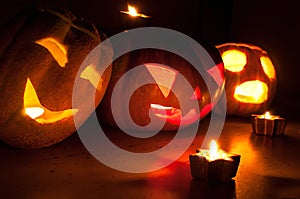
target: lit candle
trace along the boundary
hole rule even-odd
[[[152,18],[151,16],[140,13],[138,11],[134,6],[128,4],[128,10],[124,11],[120,11],[121,15],[120,17],[121,27],[127,29],[133,28],[150,26],[150,25]]]
[[[256,114],[252,114],[251,118],[252,124],[252,128],[254,133],[258,135],[267,135],[269,136],[282,135],[285,133],[284,132],[286,124],[286,119],[281,117],[278,115],[272,115],[268,110],[267,112],[261,115]]]
[[[271,115],[271,114],[268,110],[266,113],[261,115],[257,115],[257,117],[264,119],[271,120],[276,119],[281,117],[276,115]]]
[[[271,115],[270,112],[267,111],[264,115],[263,117],[266,119],[271,119]]]
[[[198,152],[189,156],[191,173],[192,177],[202,180],[210,182],[225,182],[229,181],[236,176],[236,172],[237,172],[240,160],[240,155],[225,152],[224,150],[218,148],[217,143],[213,140],[210,145],[210,149],[200,149],[196,151]]]
[[[136,8],[128,4],[128,11],[121,11],[119,12],[127,14],[133,17],[138,17],[147,18],[151,18],[150,16],[143,14],[137,12]]]
[[[232,158],[229,156],[230,155],[223,150],[221,148],[220,150],[215,140],[212,140],[210,144],[210,146],[209,150],[205,149],[202,149],[198,150],[198,155],[205,157],[210,162],[215,160],[222,159],[232,161]]]

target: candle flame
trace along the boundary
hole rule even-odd
[[[226,152],[221,149],[219,149],[217,142],[214,140],[213,139],[210,143],[210,146],[209,150],[200,150],[198,153],[198,155],[203,156],[209,161],[212,161],[220,159],[232,161],[232,159]]]
[[[218,155],[218,149],[219,151],[218,146],[215,140],[212,140],[210,144],[209,154],[211,158],[215,159]]]
[[[138,13],[137,9],[135,7],[128,4],[128,11],[121,11],[119,12],[124,13],[134,17],[151,18],[152,17],[142,14]]]
[[[265,114],[265,119],[271,119],[271,115],[269,111],[268,110]]]
[[[259,116],[258,118],[263,119],[271,120],[278,119],[281,117],[277,115],[271,115],[271,114],[268,110],[266,113]]]
[[[129,15],[137,17],[135,16],[138,16],[138,12],[137,12],[136,8],[130,5],[128,5],[128,11]]]

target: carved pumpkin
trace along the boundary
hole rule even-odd
[[[100,73],[96,63],[90,63],[85,67],[81,67],[81,64],[91,50],[101,42],[105,37],[99,34],[95,27],[89,22],[83,19],[78,19],[69,11],[50,10],[33,10],[26,12],[15,18],[14,22],[9,24],[3,31],[1,39],[6,42],[1,42],[0,83],[0,89],[2,93],[0,101],[0,138],[5,142],[12,146],[22,148],[39,148],[52,145],[64,139],[76,131],[73,119],[74,114],[78,115],[81,124],[85,121],[95,108],[84,102],[93,96],[96,89],[96,96],[93,100],[97,106],[103,96],[109,81],[111,73],[111,66],[104,73]],[[80,87],[76,88],[76,94],[72,96],[74,80],[80,77],[82,82]],[[84,68],[80,72],[78,68]]]
[[[191,64],[181,57],[170,52],[157,49],[139,49],[126,54],[117,59],[113,64],[113,70],[110,83],[103,99],[97,109],[97,114],[101,123],[117,127],[121,125],[123,129],[153,131],[161,130],[158,124],[157,126],[154,121],[166,121],[162,130],[177,130],[179,126],[186,127],[203,118],[209,113],[216,103],[223,89],[224,77],[224,70],[222,60],[218,52],[215,53],[213,58],[218,65],[211,66],[206,72],[207,77],[212,81],[216,88],[212,94],[213,98],[211,100],[207,86],[200,74]],[[118,83],[119,85],[119,98],[112,105],[112,94]],[[153,79],[152,83],[148,83],[137,88],[132,88],[147,79]],[[135,71],[129,77],[126,81],[121,77],[131,71]],[[187,88],[181,77],[185,78],[191,89]],[[130,95],[129,106],[126,105],[125,99]],[[116,124],[116,116],[120,116],[118,120],[119,124]],[[131,96],[129,89],[135,89]],[[125,114],[128,109],[130,114]],[[114,115],[112,109],[116,110]],[[141,129],[138,127],[148,127]]]
[[[257,46],[251,44],[235,43],[228,43],[216,46],[221,54],[224,63],[225,71],[225,88],[227,99],[227,115],[249,116],[254,113],[264,113],[270,105],[276,93],[277,80],[276,77],[276,72],[272,62],[266,51]]]

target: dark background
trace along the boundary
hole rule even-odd
[[[221,44],[227,42],[244,42],[256,44],[266,50],[273,61],[277,71],[278,85],[277,95],[272,106],[276,113],[282,114],[287,116],[292,115],[298,115],[300,108],[298,104],[300,93],[299,85],[300,73],[300,67],[298,63],[299,53],[298,47],[300,44],[300,13],[295,1],[282,1],[279,3],[269,0],[261,1],[263,0],[242,1],[234,0],[188,0],[184,1],[174,0],[145,0],[141,1],[109,0],[104,1],[86,0],[11,0],[6,2],[9,6],[0,6],[0,25],[1,27],[20,11],[25,7],[39,5],[52,7],[65,8],[73,12],[94,23],[100,30],[109,35],[120,28],[120,15],[119,11],[127,9],[127,2],[135,5],[141,12],[152,16],[152,26],[156,26],[174,29],[190,36],[200,42],[205,42],[214,45]]]

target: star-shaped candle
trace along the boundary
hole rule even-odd
[[[265,135],[270,136],[283,135],[286,125],[286,119],[281,117],[278,115],[272,115],[268,110],[267,112],[261,115],[257,114],[252,114],[251,116],[252,128],[254,133],[258,135]]]
[[[205,181],[210,182],[226,182],[230,181],[234,177],[235,177],[237,172],[241,156],[236,154],[228,153],[223,150],[218,148],[216,141],[212,140],[209,149],[198,149],[195,154],[189,155],[191,173],[192,177]]]

